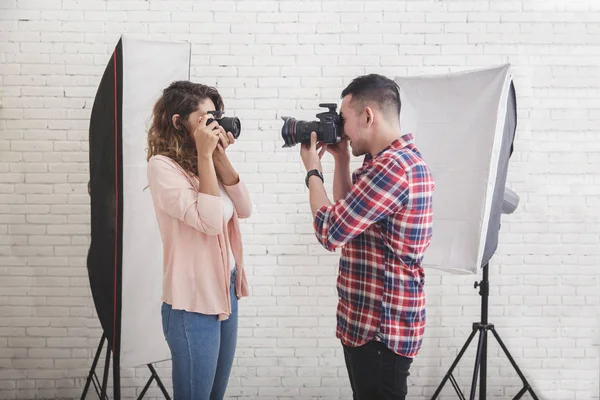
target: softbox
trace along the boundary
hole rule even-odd
[[[112,351],[115,367],[132,367],[170,359],[170,353],[164,338],[161,324],[162,264],[163,260],[161,236],[157,225],[150,193],[147,189],[146,169],[147,133],[154,103],[172,81],[189,79],[191,48],[189,43],[175,43],[141,40],[125,37],[121,37],[112,54],[98,87],[91,114],[89,130],[89,149],[91,204],[91,243],[87,263],[90,285],[94,303],[102,327]]]
[[[501,214],[513,212],[518,202],[518,196],[505,187],[509,159],[512,152],[516,126],[516,97],[509,64],[497,67],[456,73],[411,77],[395,77],[401,91],[402,110],[400,116],[402,131],[414,133],[416,144],[431,169],[436,185],[433,201],[433,235],[431,244],[424,257],[423,265],[456,273],[477,273],[490,260],[497,248]]]

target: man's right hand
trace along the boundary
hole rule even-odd
[[[209,114],[208,114],[201,117],[198,125],[196,129],[193,133],[198,154],[199,157],[203,157],[212,158],[212,155],[219,141],[219,131],[217,128],[218,124],[215,120],[207,126],[206,121],[213,117]]]

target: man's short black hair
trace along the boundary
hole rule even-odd
[[[392,113],[399,117],[401,108],[400,91],[399,87],[393,80],[378,74],[370,74],[355,78],[342,92],[341,99],[348,95],[352,95],[353,102],[358,101],[361,106],[367,106],[367,103],[376,103],[382,111]]]

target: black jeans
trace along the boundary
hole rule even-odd
[[[383,343],[376,341],[371,341],[360,347],[350,347],[343,345],[345,360],[353,393],[353,400],[405,400],[407,393],[407,380],[412,359],[400,356],[388,349]]]

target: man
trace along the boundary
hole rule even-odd
[[[317,144],[317,135],[313,132],[310,144],[302,144],[301,157],[308,172],[306,182],[308,186],[316,236],[320,243],[330,251],[341,248],[337,286],[339,296],[336,335],[342,342],[346,364],[355,400],[374,399],[405,399],[410,366],[422,343],[425,321],[424,271],[421,265],[423,254],[430,244],[432,232],[432,199],[434,181],[410,134],[402,134],[399,121],[400,105],[399,89],[395,82],[380,75],[373,74],[355,78],[342,93],[341,113],[343,137],[336,145]],[[333,186],[334,204],[330,203],[323,184],[321,158],[325,151],[331,153],[335,162]],[[349,145],[354,156],[364,156],[363,166],[350,175]]]

